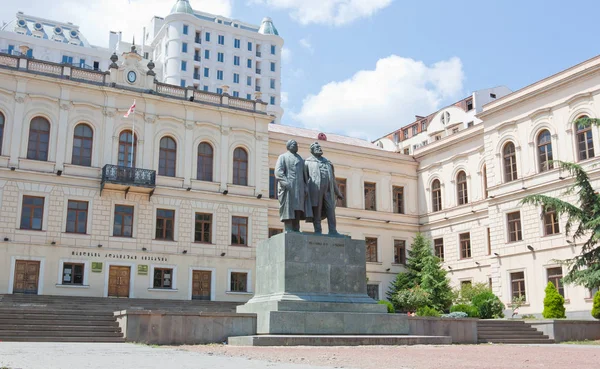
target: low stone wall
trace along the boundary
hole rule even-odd
[[[477,319],[472,319],[466,318],[462,319],[448,318],[422,317],[408,317],[410,335],[431,336],[451,336],[453,344],[477,344]]]
[[[125,310],[114,313],[127,342],[137,342],[149,344],[169,345],[218,343],[225,342],[229,336],[247,336],[256,334],[256,314],[224,313],[212,313],[174,312],[147,310]]]
[[[547,335],[556,342],[591,340],[600,340],[600,321],[582,320],[570,320],[526,320],[525,322],[529,324],[533,327]]]

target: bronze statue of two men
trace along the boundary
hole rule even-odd
[[[313,223],[315,234],[322,234],[321,222],[323,217],[327,217],[329,235],[339,236],[336,227],[335,208],[337,199],[343,199],[335,178],[334,168],[331,162],[322,156],[323,152],[319,142],[312,143],[310,147],[311,156],[305,160],[298,154],[298,143],[294,140],[289,140],[286,145],[288,152],[279,156],[275,169],[275,177],[278,182],[278,196],[280,204],[280,219],[284,224],[286,232],[300,232],[300,220]]]

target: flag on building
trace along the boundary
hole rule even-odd
[[[136,105],[135,99],[132,105],[124,116],[124,118],[128,118],[130,114],[134,113]]]

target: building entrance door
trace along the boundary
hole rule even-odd
[[[211,271],[207,271],[193,270],[192,287],[192,300],[211,300]]]
[[[13,293],[34,294],[38,293],[39,274],[40,266],[40,261],[16,260],[15,267],[15,271],[13,289]]]
[[[110,266],[109,272],[108,291],[108,297],[129,297],[130,287],[130,266],[116,266],[112,265],[114,266]]]

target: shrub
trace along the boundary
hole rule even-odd
[[[477,308],[479,317],[482,319],[486,319],[499,318],[504,317],[503,311],[504,309],[504,305],[497,296],[490,291],[480,293],[472,298],[472,305]]]
[[[434,308],[428,306],[424,306],[419,308],[416,312],[417,316],[426,317],[440,317],[441,313]]]
[[[460,311],[455,311],[457,312],[452,312],[448,314],[442,314],[441,317],[444,318],[467,318],[468,316],[468,314],[464,312]]]
[[[393,299],[393,303],[396,311],[405,312],[415,312],[419,308],[424,306],[428,306],[430,302],[429,297],[429,293],[418,286],[404,290],[398,292]]]
[[[548,282],[547,286],[545,289],[545,297],[543,301],[544,305],[543,313],[542,314],[544,318],[549,319],[557,319],[566,318],[565,311],[564,303],[564,299],[559,293],[555,286],[553,282]]]
[[[477,308],[476,307],[469,304],[455,304],[457,305],[453,305],[450,309],[450,312],[461,312],[465,313],[469,317],[475,318],[480,316]]]
[[[535,315],[531,314],[525,314],[521,316],[521,319],[536,319]]]
[[[600,319],[600,291],[598,291],[595,295],[593,301],[593,307],[591,312],[592,316],[596,319]]]
[[[487,283],[476,283],[474,284],[469,284],[461,285],[460,288],[455,288],[453,291],[453,302],[456,304],[469,304],[474,296],[478,295],[484,292],[492,292]]]
[[[390,313],[395,313],[395,311],[394,307],[392,303],[386,300],[380,300],[379,299],[378,304],[382,305],[386,305],[387,307],[387,312]]]

